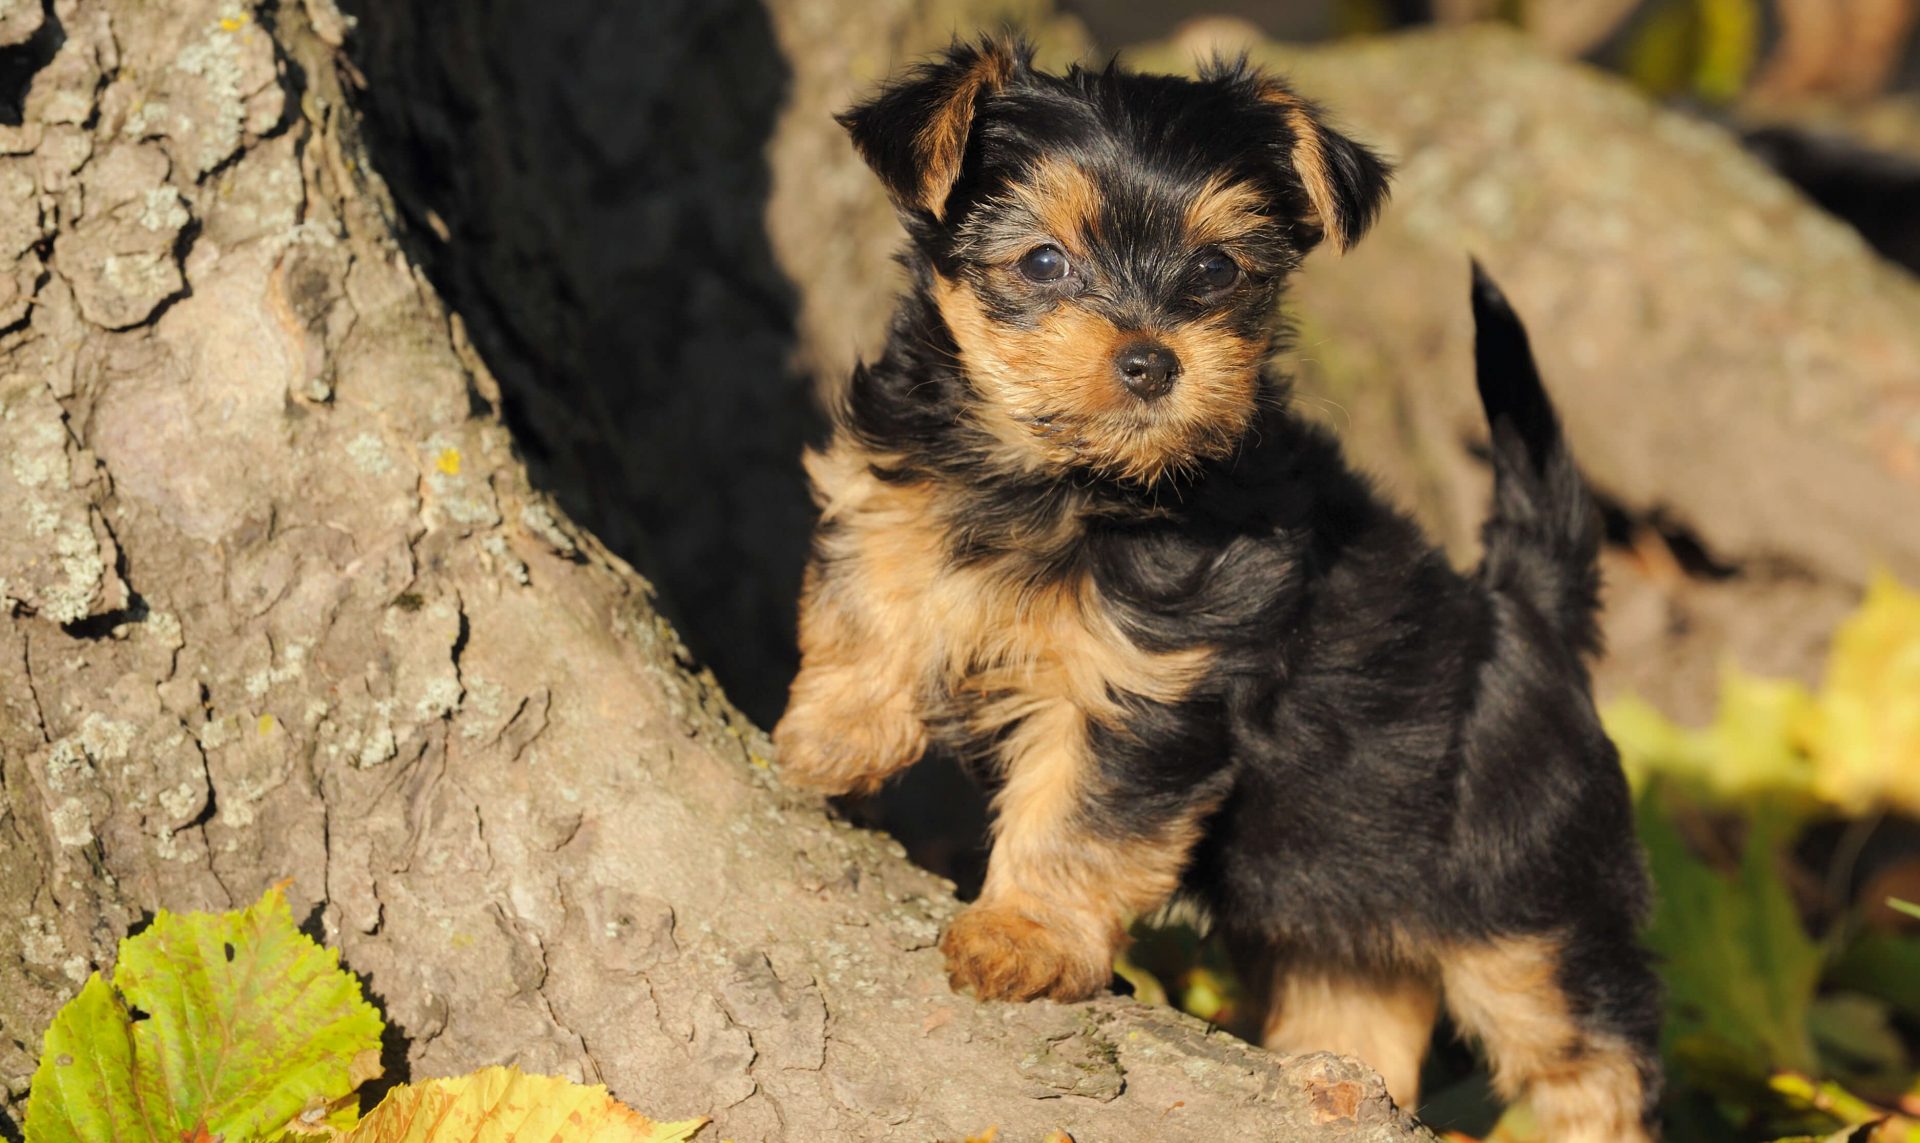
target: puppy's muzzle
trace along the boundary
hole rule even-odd
[[[1114,360],[1114,370],[1124,386],[1137,397],[1146,401],[1153,401],[1163,396],[1172,389],[1180,373],[1179,359],[1172,351],[1157,343],[1143,341],[1129,344],[1119,351]]]

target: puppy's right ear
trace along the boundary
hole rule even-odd
[[[850,135],[858,153],[875,172],[897,206],[904,211],[921,211],[941,220],[948,195],[958,179],[979,101],[1001,90],[1028,65],[1029,50],[1008,38],[987,38],[976,44],[955,43],[941,59],[919,65],[908,75],[885,86],[876,96],[836,117]]]
[[[1346,251],[1375,222],[1387,197],[1391,165],[1374,151],[1328,126],[1319,107],[1297,95],[1285,82],[1258,69],[1244,56],[1231,60],[1216,58],[1202,68],[1202,80],[1224,84],[1250,97],[1256,113],[1269,121],[1278,120],[1270,136],[1281,160],[1278,165],[1286,180],[1297,187],[1305,208],[1299,218],[1303,252],[1325,239],[1338,251]]]

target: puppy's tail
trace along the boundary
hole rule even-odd
[[[1472,302],[1475,319],[1477,384],[1491,432],[1494,490],[1493,509],[1483,528],[1484,559],[1477,575],[1487,587],[1529,603],[1575,653],[1591,655],[1600,649],[1596,623],[1601,525],[1594,501],[1575,464],[1537,370],[1525,328],[1499,288],[1476,260],[1472,268]]]

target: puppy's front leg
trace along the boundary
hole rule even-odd
[[[862,607],[848,568],[810,566],[800,605],[801,668],[791,688],[787,710],[773,731],[783,780],[831,793],[871,792],[892,775],[917,761],[927,748],[927,730],[917,711],[916,694],[923,669],[914,652],[918,643],[886,629],[885,617]]]
[[[1180,805],[1130,806],[1123,820],[1114,813],[1113,795],[1095,771],[1086,717],[1063,701],[1041,709],[1016,727],[1005,742],[1006,782],[995,801],[995,840],[981,897],[952,922],[941,943],[952,985],[984,999],[1083,999],[1100,991],[1111,978],[1113,958],[1131,918],[1161,905],[1174,892],[1205,815],[1218,804],[1218,797],[1200,794]]]

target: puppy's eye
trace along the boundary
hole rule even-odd
[[[1201,252],[1195,262],[1198,279],[1203,288],[1209,292],[1225,290],[1238,282],[1242,272],[1238,264],[1223,251],[1217,248],[1209,248]]]
[[[1036,282],[1056,282],[1065,277],[1069,270],[1069,264],[1065,254],[1057,247],[1049,244],[1037,247],[1023,256],[1017,264],[1017,268],[1023,277]]]

